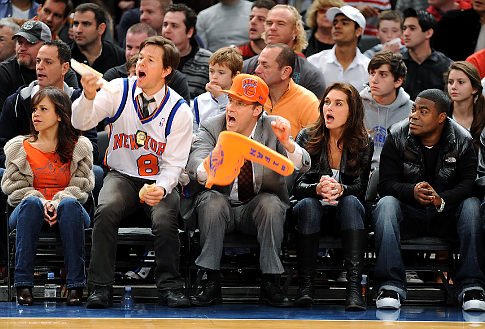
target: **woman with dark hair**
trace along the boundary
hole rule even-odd
[[[464,61],[457,61],[452,64],[449,69],[447,75],[447,80],[448,94],[452,101],[449,115],[458,123],[471,132],[476,150],[478,150],[480,139],[480,135],[485,125],[485,98],[482,93],[483,89],[478,71],[471,63]]]
[[[321,227],[341,236],[343,249],[345,268],[347,272],[346,310],[366,310],[361,284],[365,248],[367,243],[367,236],[364,224],[365,211],[363,201],[369,176],[373,151],[373,144],[364,126],[364,108],[358,92],[352,85],[345,83],[334,83],[326,89],[319,107],[320,117],[312,127],[303,129],[297,137],[297,143],[305,148],[311,155],[311,169],[297,179],[293,195],[299,200],[293,210],[297,223],[298,238],[297,245],[297,253],[300,284],[295,304],[305,306],[312,304],[313,276],[317,254]]]
[[[1,184],[3,192],[8,195],[8,204],[15,208],[9,217],[9,227],[16,230],[16,246],[14,284],[17,290],[17,302],[21,305],[32,305],[33,270],[38,238],[42,227],[57,227],[61,237],[64,253],[65,266],[67,270],[68,305],[80,305],[82,294],[86,281],[84,261],[84,229],[90,225],[90,218],[83,206],[94,186],[92,143],[71,126],[71,102],[67,94],[57,88],[47,87],[36,93],[32,100],[31,134],[27,136],[16,136],[5,145],[6,167]]]

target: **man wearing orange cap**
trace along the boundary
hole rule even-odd
[[[284,270],[279,258],[286,212],[289,203],[288,190],[284,177],[256,163],[246,161],[234,182],[228,186],[216,186],[210,190],[205,190],[195,196],[193,211],[197,217],[200,231],[201,254],[195,261],[200,270],[199,277],[204,279],[199,281],[197,290],[191,300],[192,305],[205,306],[221,302],[220,261],[223,249],[224,234],[236,230],[248,234],[256,235],[260,246],[260,267],[263,274],[261,289],[261,301],[272,306],[291,306],[290,302],[280,288],[279,279]],[[225,130],[236,132],[251,138],[286,156],[293,162],[295,169],[305,173],[310,167],[310,158],[308,153],[290,138],[291,127],[289,121],[281,117],[269,116],[263,113],[263,107],[268,98],[269,90],[265,82],[259,77],[246,74],[239,74],[234,79],[230,90],[225,90],[229,98],[225,113],[212,118],[202,123],[192,147],[187,166],[190,178],[204,184],[208,177],[202,161],[213,151],[220,132]],[[234,151],[237,145],[230,145],[231,150],[222,148],[222,152]]]

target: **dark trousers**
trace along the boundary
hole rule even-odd
[[[142,206],[145,212],[151,218],[151,228],[155,237],[154,246],[156,262],[155,279],[158,289],[173,289],[183,287],[183,281],[179,272],[179,253],[180,245],[178,231],[179,195],[174,191],[161,200],[156,206],[152,207],[140,203],[138,193],[143,184],[152,182],[127,176],[111,170],[106,176],[99,197],[99,204],[95,212],[94,225],[92,237],[93,242],[88,280],[90,284],[106,286],[114,283],[114,277],[118,229],[122,220],[134,212],[138,207]]]

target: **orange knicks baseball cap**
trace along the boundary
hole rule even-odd
[[[254,75],[246,74],[238,74],[233,80],[232,87],[228,90],[221,90],[225,93],[233,96],[245,102],[250,103],[258,103],[264,106],[269,94],[269,89],[266,83],[259,77]]]

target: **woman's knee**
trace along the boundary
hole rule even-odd
[[[298,224],[298,231],[302,234],[311,234],[316,233],[320,231],[321,213],[320,209],[321,207],[320,201],[314,198],[306,198],[301,200],[297,203],[293,209],[293,215],[296,219]]]

